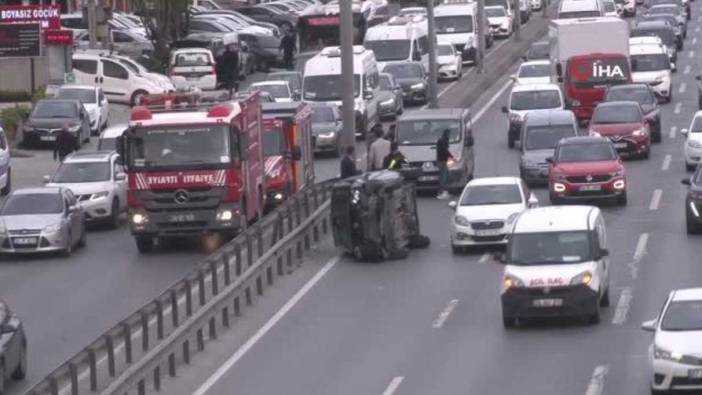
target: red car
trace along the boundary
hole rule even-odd
[[[546,160],[550,163],[549,172],[549,194],[551,203],[556,204],[572,200],[610,199],[621,205],[627,205],[627,186],[625,168],[614,147],[608,139],[596,136],[581,136],[567,138],[560,141],[557,146],[553,157]]]
[[[649,124],[640,106],[637,102],[629,101],[616,101],[610,102],[600,103],[594,111],[590,125],[590,135],[601,136],[610,139],[618,152],[629,157],[637,157],[648,158],[650,153],[651,141]]]

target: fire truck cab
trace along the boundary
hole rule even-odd
[[[128,178],[128,202],[130,227],[140,253],[150,251],[158,239],[174,236],[201,235],[215,233],[232,236],[262,214],[265,193],[261,127],[261,105],[258,93],[254,92],[228,101],[216,103],[200,103],[187,100],[181,103],[172,103],[167,100],[163,106],[137,106],[132,109],[128,130],[117,144],[123,158]]]
[[[299,102],[291,103],[262,103],[263,121],[263,144],[266,196],[266,209],[272,209],[281,203],[289,196],[314,183],[314,170],[312,144],[311,117],[311,110],[307,104]]]

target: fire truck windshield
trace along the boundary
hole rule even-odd
[[[263,134],[263,145],[264,157],[277,156],[284,154],[284,143],[283,132],[280,127],[270,127],[272,128],[267,128]]]
[[[204,125],[202,126],[162,127],[136,128],[128,135],[128,158],[130,167],[139,168],[161,168],[178,167],[184,165],[212,165],[230,163],[232,156],[230,152],[230,140],[227,125]]]

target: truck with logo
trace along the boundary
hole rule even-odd
[[[199,236],[215,233],[226,237],[234,235],[262,214],[265,192],[262,145],[260,96],[256,91],[224,102],[214,103],[189,102],[173,103],[169,100],[162,106],[137,106],[132,109],[128,128],[117,144],[127,172],[129,223],[139,251],[148,253],[159,239],[177,236]]]
[[[579,121],[589,121],[596,104],[604,100],[606,88],[613,85],[631,83],[631,72],[629,56],[629,29],[627,21],[614,17],[594,17],[592,18],[560,19],[552,20],[549,27],[550,57],[563,90],[567,105],[575,114]]]
[[[277,206],[291,195],[305,188],[314,184],[314,172],[311,115],[311,110],[307,104],[299,102],[291,103],[263,103],[262,107],[263,119],[263,144],[266,196],[266,209],[271,209]]]

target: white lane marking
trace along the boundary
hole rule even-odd
[[[484,114],[496,101],[512,84],[513,81],[511,79],[506,81],[506,82],[491,98],[486,104],[486,105],[479,110],[473,118],[474,125]]]
[[[397,390],[404,379],[404,377],[400,376],[394,377],[382,394],[383,395],[393,395]]]
[[[685,74],[689,74],[691,70],[691,66],[690,65],[686,65],[683,72]]]
[[[688,57],[690,58],[694,58],[695,54],[695,51],[691,51],[688,53]]]
[[[632,297],[631,287],[627,287],[622,290],[615,312],[612,322],[613,325],[621,325],[625,323],[630,309]]]
[[[693,38],[691,43],[694,45],[697,43],[697,37],[695,37]]]
[[[478,262],[481,263],[487,263],[490,258],[490,254],[488,253],[484,253],[481,257]]]
[[[641,260],[646,253],[647,242],[649,237],[648,233],[642,233],[639,237],[635,250],[633,258],[633,260],[637,262]]]
[[[681,110],[682,103],[681,102],[677,102],[675,105],[674,112],[675,114],[679,114]]]
[[[586,395],[599,395],[603,394],[605,378],[608,372],[609,366],[607,365],[600,365],[595,368],[585,394]]]
[[[677,127],[676,126],[672,126],[670,130],[669,137],[670,139],[674,139],[676,136],[677,131]]]
[[[452,312],[455,308],[459,301],[458,299],[452,299],[447,305],[444,309],[435,320],[432,325],[433,328],[438,329],[442,327]]]
[[[338,255],[327,262],[301,289],[296,292],[294,296],[283,305],[273,316],[226,361],[192,394],[194,395],[203,395],[221,378],[259,341],[304,297],[341,259]]]
[[[669,169],[672,158],[673,157],[669,154],[667,154],[664,158],[661,168],[662,171],[666,171]]]
[[[686,90],[686,86],[687,86],[685,82],[682,82],[679,87],[679,93],[684,93]]]
[[[663,192],[662,189],[655,189],[653,193],[649,207],[649,210],[657,210],[659,206]]]

